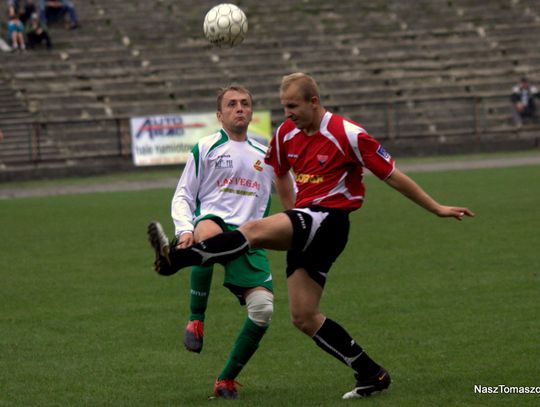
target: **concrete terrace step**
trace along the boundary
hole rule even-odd
[[[323,1],[295,2],[246,0],[242,3],[250,22],[250,32],[243,45],[234,49],[215,49],[202,37],[202,16],[214,4],[209,0],[198,1],[178,0],[116,2],[93,0],[76,4],[81,20],[81,30],[68,31],[61,24],[50,27],[55,49],[50,52],[41,50],[24,54],[0,54],[0,76],[16,94],[13,102],[0,84],[0,123],[31,122],[35,117],[52,121],[139,115],[215,109],[215,90],[229,83],[244,83],[254,92],[257,107],[272,109],[274,123],[282,118],[278,90],[281,76],[290,72],[305,71],[313,74],[319,81],[323,103],[355,117],[373,119],[373,128],[384,130],[385,120],[381,106],[396,104],[402,106],[403,134],[436,140],[438,130],[447,134],[465,132],[469,123],[456,123],[456,117],[464,116],[473,98],[487,98],[482,108],[489,124],[508,118],[507,104],[510,87],[520,75],[527,74],[534,80],[540,80],[540,50],[536,38],[540,32],[540,23],[534,10],[539,1],[465,0],[419,0],[414,6],[397,0],[362,2],[347,0],[331,4]],[[56,160],[73,153],[66,145],[65,134],[69,134],[79,155],[91,137],[83,138],[83,132],[61,133],[49,133],[51,144],[58,144]],[[108,150],[105,145],[96,142],[88,151]],[[359,24],[358,15],[363,17],[370,24]]]

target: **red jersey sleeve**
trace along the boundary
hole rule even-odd
[[[265,157],[265,163],[273,167],[275,173],[279,178],[289,171],[290,165],[286,157],[282,143],[279,142],[279,128],[278,131],[272,138],[268,148],[267,153]]]
[[[380,179],[384,180],[390,176],[394,169],[394,161],[391,155],[385,151],[382,145],[372,137],[365,133],[360,133],[358,136],[358,145],[364,166],[369,169],[372,173]]]

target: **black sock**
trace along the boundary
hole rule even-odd
[[[238,257],[249,250],[249,245],[243,234],[239,231],[226,232],[200,242],[185,249],[180,249],[172,248],[169,255],[173,266],[178,269],[190,266],[199,265],[209,265],[217,263],[225,263]]]
[[[328,353],[347,365],[357,372],[361,378],[370,377],[379,372],[380,366],[370,358],[345,330],[342,326],[328,318],[313,337],[317,345]]]

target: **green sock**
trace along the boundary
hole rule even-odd
[[[190,279],[191,290],[190,291],[190,321],[197,320],[204,322],[210,289],[213,272],[213,266],[193,266]]]
[[[247,318],[234,344],[231,352],[225,366],[219,376],[220,381],[226,379],[231,380],[235,379],[254,353],[258,347],[259,343],[267,330],[269,326],[257,326],[251,319]]]

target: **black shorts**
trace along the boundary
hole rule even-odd
[[[349,212],[338,209],[315,206],[310,206],[306,208],[297,208],[285,211],[291,220],[293,227],[293,238],[292,247],[287,254],[287,278],[300,268],[304,268],[313,280],[317,282],[323,288],[331,266],[344,249],[347,243],[350,223],[349,218]]]

